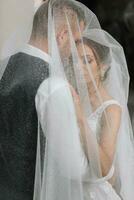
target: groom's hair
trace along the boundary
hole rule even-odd
[[[47,38],[48,36],[48,9],[49,1],[46,1],[39,7],[34,16],[33,22],[32,35],[31,35],[33,39],[36,38]],[[80,6],[79,4],[79,6],[74,2],[78,2],[77,1],[65,0],[56,0],[54,4],[54,10],[61,14],[59,15],[61,18],[59,19],[63,19],[65,16],[64,10],[67,8],[67,10],[70,10],[69,16],[71,19],[71,15],[72,13],[72,18],[73,20],[73,15],[76,14],[78,18],[79,21],[81,21],[85,22],[85,19],[84,12]],[[57,14],[58,17],[58,15],[56,12],[56,16],[53,12],[53,14],[55,20]]]

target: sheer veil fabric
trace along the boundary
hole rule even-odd
[[[48,54],[50,55],[49,68],[49,78],[43,80],[38,89],[35,98],[35,106],[37,111],[38,121],[36,168],[35,174],[34,195],[33,200],[85,200],[89,199],[102,200],[108,199],[117,200],[132,200],[134,196],[134,192],[133,188],[134,184],[134,141],[131,123],[127,105],[130,79],[124,52],[122,47],[112,36],[102,29],[97,18],[94,13],[81,3],[74,0],[51,0],[40,4],[40,6],[29,13],[32,22],[34,16],[35,27],[33,40],[38,41],[38,47],[42,46],[42,39],[44,36],[48,49]],[[26,19],[25,29],[20,34],[20,39],[21,44],[28,43],[31,32],[31,24]],[[21,51],[16,42],[13,47],[15,52],[8,52],[9,58],[12,54]],[[0,71],[2,76],[6,67],[5,61],[2,61]],[[48,20],[47,27],[42,22],[42,16],[44,20]],[[47,17],[41,14],[47,8]],[[2,53],[1,59],[7,57],[6,53]],[[28,8],[31,10],[32,5]],[[102,186],[105,185],[105,190]]]

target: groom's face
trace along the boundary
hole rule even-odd
[[[75,42],[79,41],[81,38],[83,32],[85,28],[85,24],[82,20],[79,24],[80,25],[76,24],[76,25],[74,29],[75,30],[72,30],[73,37]]]
[[[60,32],[58,40],[60,50],[61,54],[62,57],[64,58],[68,58],[70,56],[71,52],[71,47],[70,43],[71,44],[69,31],[67,26],[65,26],[61,32]],[[85,26],[83,21],[82,20],[79,24],[79,28],[77,23],[74,23],[74,25],[71,29],[72,34],[74,42],[78,42],[76,41],[80,40],[82,32],[84,31]]]

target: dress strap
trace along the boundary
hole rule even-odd
[[[104,101],[102,105],[100,106],[100,110],[98,110],[101,115],[103,112],[108,106],[113,105],[117,105],[121,107],[121,104],[116,100],[112,99],[110,100]]]
[[[111,99],[110,100],[104,101],[102,105],[102,107],[106,108],[107,106],[115,104],[120,106],[121,108],[121,105],[117,100]]]
[[[111,99],[110,100],[104,101],[101,106],[98,107],[95,112],[97,112],[101,113],[110,105],[111,105],[115,104],[120,106],[121,108],[121,105],[117,100]]]
[[[98,116],[99,115],[100,116],[103,112],[105,109],[106,108],[110,105],[111,105],[115,104],[120,106],[121,107],[122,107],[120,103],[116,100],[112,99],[104,101],[94,112],[93,111],[89,117],[96,116],[97,115]]]

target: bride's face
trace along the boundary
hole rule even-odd
[[[82,68],[83,72],[86,82],[89,82],[87,83],[91,82],[91,77],[89,71],[91,70],[92,74],[95,80],[97,78],[100,70],[100,66],[98,66],[94,53],[90,47],[85,44],[84,45],[85,52],[83,51],[83,47],[82,43],[79,43],[77,46],[79,58],[80,58],[80,64]],[[86,55],[87,61],[86,63],[85,57]],[[88,61],[88,65],[87,63]],[[88,69],[89,67],[90,69]]]

